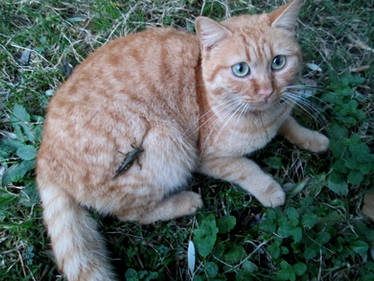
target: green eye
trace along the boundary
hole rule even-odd
[[[283,68],[285,66],[286,62],[286,57],[282,55],[277,55],[279,56],[275,56],[272,61],[271,65],[271,69],[274,70],[279,70]]]
[[[233,74],[238,77],[243,77],[247,76],[250,72],[250,69],[247,63],[245,62],[241,62],[237,64],[236,64],[231,67]]]

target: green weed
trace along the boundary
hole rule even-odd
[[[372,90],[374,86],[374,18],[373,1],[307,1],[302,10],[298,34],[308,67],[304,67],[303,77],[317,82],[321,89],[310,99],[318,110],[311,113],[312,117],[297,110],[295,114],[300,122],[311,128],[325,130],[331,141],[329,152],[321,155],[313,155],[277,138],[264,149],[251,156],[283,185],[287,193],[287,202],[283,208],[265,209],[249,195],[228,184],[197,175],[191,183],[192,189],[202,193],[205,207],[194,216],[143,226],[131,223],[122,223],[111,217],[103,218],[93,213],[107,242],[117,274],[123,280],[259,280],[374,280],[373,246],[374,236],[373,224],[360,213],[363,195],[373,187],[374,157],[372,149],[374,141],[374,115]],[[35,156],[40,143],[46,105],[55,91],[77,65],[96,48],[113,38],[153,26],[172,26],[193,31],[194,18],[199,15],[220,19],[237,14],[267,11],[283,3],[277,0],[255,1],[203,1],[187,0],[165,1],[29,1],[5,0],[0,2],[0,177],[0,280],[62,280],[54,264],[41,215],[41,207],[35,184]],[[196,248],[195,264],[192,270],[188,269],[187,249],[190,240]]]

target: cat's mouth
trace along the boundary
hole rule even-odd
[[[264,111],[269,109],[280,102],[280,98],[276,95],[273,95],[268,98],[261,98],[257,99],[251,98],[243,98],[242,100],[243,104],[249,105],[248,106],[248,111]]]

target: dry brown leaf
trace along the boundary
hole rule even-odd
[[[360,72],[368,70],[370,67],[370,65],[364,65],[362,66],[351,68],[350,69],[351,72]]]
[[[374,222],[374,192],[369,192],[371,193],[367,193],[364,197],[364,201],[362,209],[362,212],[367,216]]]
[[[358,39],[353,38],[351,35],[348,35],[349,40],[356,45],[356,47],[360,48],[364,50],[369,51],[374,53],[374,49],[369,46],[364,42]]]

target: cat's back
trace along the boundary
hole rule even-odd
[[[76,68],[71,76],[55,94],[48,106],[48,111],[43,134],[43,139],[38,156],[39,182],[44,177],[50,180],[54,178],[63,178],[69,181],[75,180],[99,185],[101,181],[108,181],[124,157],[118,151],[126,152],[132,149],[131,144],[139,145],[144,140],[143,145],[147,152],[151,151],[151,147],[157,147],[154,143],[163,138],[173,143],[182,138],[184,132],[192,127],[196,127],[198,122],[198,109],[196,91],[196,71],[199,61],[199,45],[194,35],[169,28],[154,28],[114,40],[97,50]],[[192,151],[198,135],[189,135],[183,142]],[[48,164],[50,172],[41,172]],[[74,173],[70,172],[73,166]]]
[[[120,121],[129,120],[134,116],[141,116],[150,121],[177,120],[182,127],[197,122],[198,111],[196,92],[196,71],[199,61],[199,46],[196,37],[189,33],[169,28],[153,28],[142,32],[115,39],[97,50],[79,65],[75,69],[73,73],[55,94],[48,106],[47,118],[44,130],[46,135],[50,131],[64,128],[66,132],[81,131],[96,120],[96,129],[101,130],[100,121],[102,121],[104,130],[112,130],[121,127]],[[109,120],[105,121],[105,113],[109,114]]]
[[[102,98],[108,98],[112,99],[121,94],[142,96],[147,99],[153,96],[168,95],[174,95],[183,90],[184,83],[194,79],[192,70],[198,65],[199,55],[199,47],[197,39],[192,34],[170,28],[151,28],[151,29],[115,39],[97,50],[78,66],[73,73],[56,94],[51,104],[58,102],[71,100],[75,102],[80,101],[87,103],[87,97],[90,101],[96,93]]]

